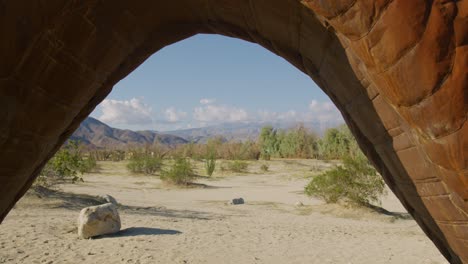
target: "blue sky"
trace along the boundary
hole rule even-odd
[[[327,97],[308,76],[298,70],[282,58],[255,44],[240,40],[217,35],[207,35],[201,34],[169,46],[156,53],[116,85],[111,93],[96,109],[91,115],[114,127],[142,130],[146,129],[162,131],[206,126],[229,122],[272,122],[276,121],[319,122],[339,122],[342,118],[338,111]]]

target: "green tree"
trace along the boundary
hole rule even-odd
[[[348,127],[346,125],[342,125],[341,127],[328,129],[325,133],[324,137],[318,142],[318,154],[320,158],[327,159],[340,159],[343,157],[350,155],[357,155],[359,148],[355,139]]]

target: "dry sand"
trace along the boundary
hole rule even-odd
[[[398,200],[390,192],[384,199],[382,206],[394,215],[387,215],[376,213],[366,209],[345,208],[335,205],[325,205],[319,200],[307,197],[301,192],[308,181],[304,176],[310,176],[333,164],[307,160],[291,160],[287,161],[269,161],[270,172],[261,173],[259,167],[261,163],[252,164],[248,175],[226,175],[218,178],[197,180],[201,185],[196,188],[180,189],[164,185],[156,176],[128,176],[123,163],[102,163],[102,173],[86,175],[84,184],[61,184],[59,191],[47,194],[30,193],[21,200],[0,226],[0,263],[448,263],[412,219],[404,219],[407,215]],[[122,205],[119,210],[122,221],[122,231],[114,235],[88,240],[77,239],[76,220],[81,208],[93,203],[92,195],[109,194],[115,197]],[[225,204],[230,198],[243,197],[247,204],[231,206]],[[305,206],[299,207],[294,205],[301,201]]]

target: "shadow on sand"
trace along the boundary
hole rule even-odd
[[[41,187],[39,188],[31,189],[29,193],[30,195],[34,195],[41,199],[44,198],[55,199],[59,201],[59,202],[53,205],[52,208],[60,208],[79,211],[85,207],[93,206],[103,204],[103,201],[94,196],[83,194],[79,194],[69,193]],[[179,210],[169,209],[163,206],[157,207],[147,206],[149,207],[134,206],[119,204],[118,208],[120,212],[130,214],[158,216],[172,218],[179,218],[201,220],[208,220],[218,218],[223,218],[224,216],[201,211],[187,210]]]
[[[127,237],[142,236],[146,236],[165,235],[173,235],[182,234],[182,232],[176,230],[164,229],[153,228],[145,227],[131,227],[122,230],[114,234],[100,236],[95,238],[98,238],[96,239],[105,238]]]
[[[381,214],[393,217],[396,219],[407,220],[412,220],[413,218],[409,213],[401,212],[392,212],[385,209],[381,207],[369,204],[366,205],[366,206],[373,211],[378,213]]]

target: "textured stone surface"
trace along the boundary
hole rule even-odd
[[[165,46],[198,33],[221,34],[255,42],[284,58],[311,77],[330,97],[341,111],[366,154],[373,162],[391,188],[430,238],[451,262],[468,262],[468,170],[467,166],[468,132],[467,120],[468,74],[468,0],[301,0],[262,0],[216,1],[194,0],[164,1],[144,0],[131,2],[124,0],[78,1],[2,0],[0,4],[0,122],[0,220],[4,217],[29,187],[41,168],[79,124],[111,90],[113,85],[128,74],[152,54]]]
[[[78,220],[78,236],[85,239],[101,235],[117,233],[120,230],[121,226],[120,218],[117,209],[116,205],[111,203],[106,203],[106,204],[84,208],[81,211]]]

